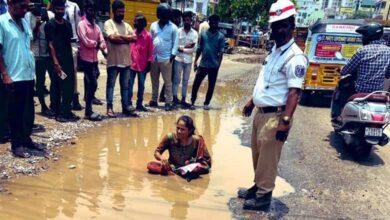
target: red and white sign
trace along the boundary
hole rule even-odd
[[[356,33],[356,29],[360,26],[352,25],[345,25],[339,24],[341,25],[335,24],[331,25],[327,25],[326,28],[326,32],[333,33]]]
[[[318,43],[315,51],[315,55],[316,57],[331,58],[335,57],[336,52],[340,52],[342,48],[342,45],[340,44],[332,44]]]

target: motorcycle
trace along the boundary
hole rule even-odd
[[[371,93],[358,93],[351,96],[343,108],[337,122],[332,123],[335,132],[342,137],[346,147],[353,155],[359,159],[363,159],[369,156],[374,145],[384,146],[389,142],[389,138],[384,133],[385,128],[388,126],[390,118],[390,93],[386,91],[375,91]],[[339,85],[343,83],[343,80],[340,80]],[[332,99],[332,106],[334,103],[334,99]],[[343,92],[342,90],[338,92]]]

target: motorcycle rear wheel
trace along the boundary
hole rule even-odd
[[[359,138],[356,142],[349,145],[348,148],[354,157],[358,160],[363,160],[369,157],[371,153],[373,146],[373,145],[366,143],[365,140],[363,140]]]

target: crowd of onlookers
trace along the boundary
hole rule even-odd
[[[99,51],[107,61],[106,103],[107,107],[106,116],[112,118],[116,117],[113,106],[116,80],[119,74],[122,113],[127,116],[137,116],[136,111],[150,111],[149,107],[157,107],[159,102],[165,102],[164,110],[169,111],[177,108],[194,109],[198,90],[204,78],[208,76],[209,84],[203,109],[208,110],[222,59],[225,41],[223,34],[218,31],[219,16],[212,14],[206,22],[203,18],[197,32],[193,27],[194,17],[193,12],[173,9],[166,3],[161,3],[157,8],[157,21],[150,24],[150,31],[146,30],[148,22],[143,14],[136,14],[131,25],[124,21],[125,5],[121,0],[116,0],[111,3],[112,15],[105,23],[102,31],[96,22],[96,6],[93,0],[86,0],[82,12],[77,4],[68,0],[51,0],[48,5],[30,4],[28,0],[9,0],[0,4],[0,45],[0,69],[1,73],[0,90],[0,142],[11,140],[11,149],[15,156],[30,157],[29,149],[45,150],[45,147],[32,141],[30,136],[34,126],[34,94],[39,101],[42,115],[64,123],[81,119],[71,111],[83,109],[79,101],[79,89],[83,87],[77,84],[77,66],[81,66],[84,73],[84,84],[85,118],[94,121],[102,120],[103,116],[93,110],[93,105],[103,105],[103,102],[94,96],[98,87],[99,69]],[[144,105],[145,80],[149,71],[152,84],[152,97],[148,104]],[[188,81],[193,67],[196,72],[191,98],[187,99]],[[136,100],[133,104],[133,88],[136,77],[138,85]],[[45,87],[46,72],[50,79],[50,90]],[[164,84],[159,95],[160,74],[162,76]],[[50,94],[50,105],[46,104],[45,97]],[[179,100],[179,87],[181,83],[181,96]]]

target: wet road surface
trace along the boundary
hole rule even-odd
[[[242,201],[234,198],[238,187],[251,186],[253,177],[249,145],[250,127],[251,119],[240,118],[240,110],[251,92],[258,74],[246,75],[251,66],[242,66],[232,63],[223,71],[236,70],[237,76],[221,75],[211,111],[196,110],[190,114],[195,120],[199,133],[203,135],[213,158],[212,173],[189,183],[178,177],[165,177],[146,174],[146,163],[153,159],[153,152],[162,136],[174,130],[175,120],[186,111],[135,119],[124,120],[91,129],[80,137],[76,144],[62,148],[63,158],[52,165],[49,171],[36,177],[22,177],[7,185],[8,191],[0,194],[0,219],[165,219],[272,219],[276,218],[289,219],[390,219],[390,147],[376,147],[370,157],[363,161],[355,161],[344,149],[340,139],[333,134],[329,119],[329,108],[325,99],[319,99],[311,106],[299,106],[296,111],[293,128],[283,150],[276,187],[271,207],[267,212],[243,212],[241,208]],[[239,89],[240,84],[245,84],[247,88]],[[202,101],[204,97],[201,93],[198,99]],[[201,92],[206,89],[202,85]]]
[[[182,113],[177,113],[127,120],[102,126],[91,130],[79,138],[76,145],[66,146],[63,151],[64,158],[53,166],[50,171],[36,177],[23,177],[10,184],[7,193],[0,196],[0,219],[137,219],[153,219],[157,218],[168,219],[230,219],[232,215],[227,204],[230,198],[234,197],[238,186],[245,186],[252,177],[250,149],[241,145],[239,137],[234,134],[243,121],[236,106],[225,109],[206,111],[200,109],[189,114],[195,119],[199,134],[203,134],[213,159],[213,165],[211,173],[189,183],[180,177],[152,175],[146,172],[146,165],[148,161],[153,160],[153,153],[163,135],[175,130],[175,122]],[[274,196],[279,197],[295,192],[293,187],[282,178],[278,178],[278,185]],[[219,101],[234,104],[241,94],[229,88],[232,92],[225,91],[228,98]]]

